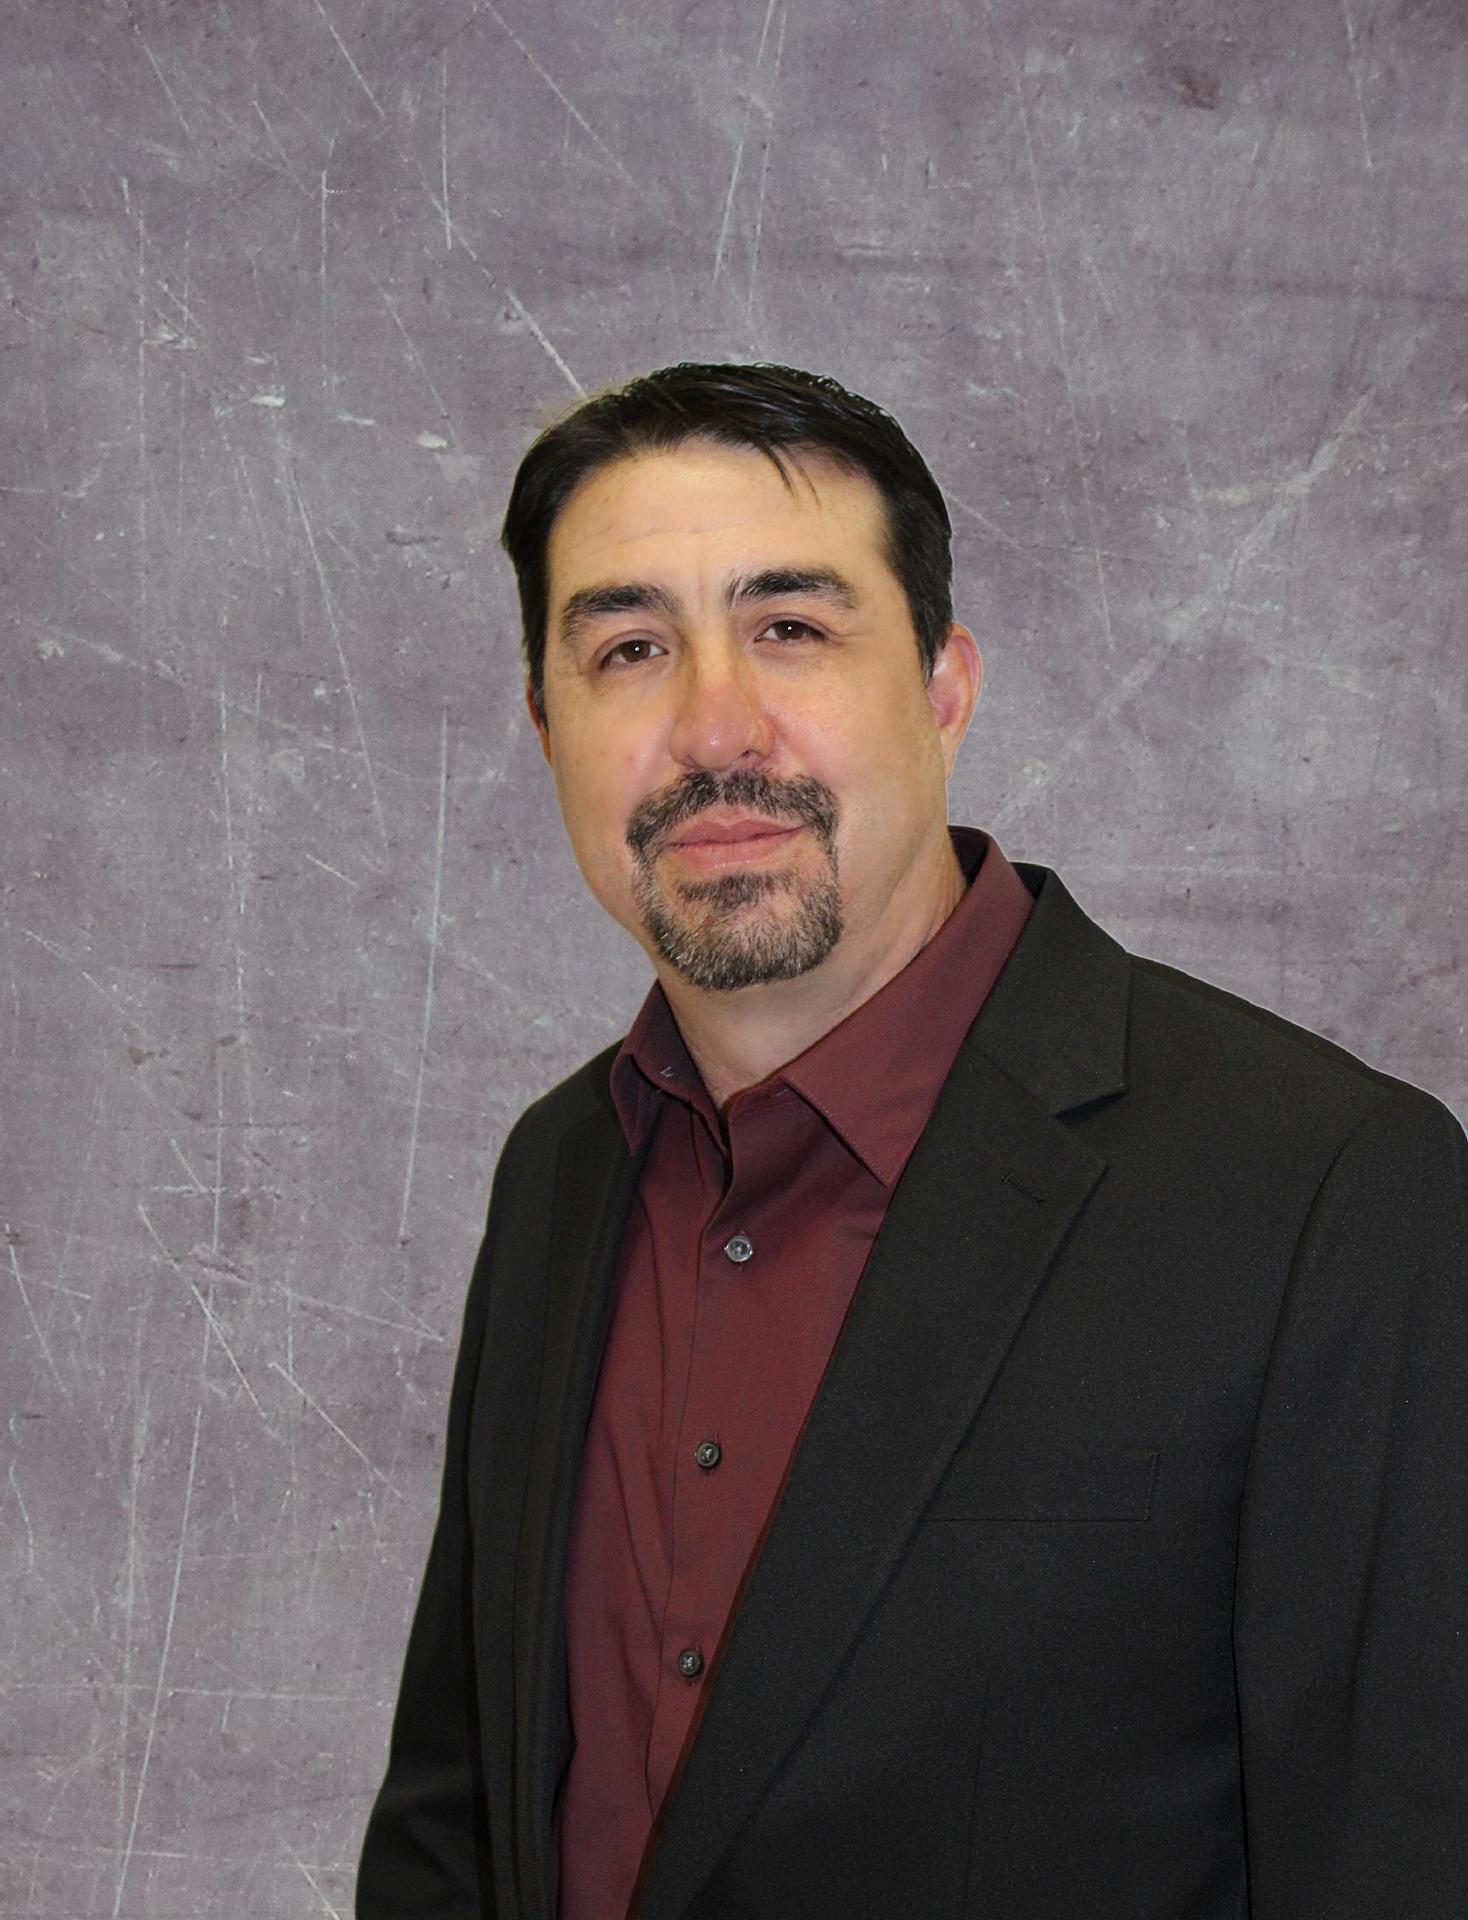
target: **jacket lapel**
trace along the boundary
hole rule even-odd
[[[562,1588],[581,1456],[603,1344],[616,1264],[645,1153],[631,1158],[611,1105],[570,1129],[561,1143],[551,1201],[553,1210],[552,1253],[548,1274],[544,1352],[517,1556],[514,1605],[515,1787],[519,1883],[526,1920],[545,1920],[550,1913],[549,1846],[567,1698]]]
[[[677,1920],[752,1812],[828,1687],[886,1583],[944,1470],[971,1425],[1062,1242],[1105,1166],[1055,1114],[1122,1090],[1127,956],[1081,913],[1053,875],[1034,875],[1040,896],[1015,953],[964,1045],[888,1210],[795,1454],[783,1494],[719,1659],[701,1724],[671,1798],[637,1912],[638,1920]]]

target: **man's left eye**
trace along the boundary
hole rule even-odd
[[[779,639],[821,638],[819,632],[806,622],[792,618],[772,620],[761,632],[761,636],[775,631]]]

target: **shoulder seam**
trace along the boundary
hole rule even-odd
[[[1231,1013],[1312,1054],[1323,1057],[1354,1078],[1389,1095],[1394,1090],[1425,1091],[1353,1054],[1347,1046],[1248,998],[1147,955],[1130,955],[1133,965],[1182,994]]]

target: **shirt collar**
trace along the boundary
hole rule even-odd
[[[922,1131],[953,1060],[1017,939],[1033,902],[1027,888],[991,836],[970,827],[950,827],[950,837],[968,883],[954,911],[906,967],[836,1026],[760,1086],[783,1081],[817,1112],[879,1181],[894,1186]],[[699,1111],[716,1142],[721,1138],[720,1123],[660,985],[654,983],[612,1064],[611,1093],[630,1147],[637,1151],[669,1096]]]
[[[693,1107],[705,1120],[715,1141],[720,1141],[721,1128],[704,1083],[687,1048],[660,983],[654,982],[613,1061],[611,1072],[611,1095],[632,1153],[638,1153],[666,1100],[674,1097]]]

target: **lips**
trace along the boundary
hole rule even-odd
[[[671,845],[681,848],[703,845],[728,845],[769,838],[786,836],[799,830],[797,823],[783,823],[764,818],[748,818],[723,822],[699,820],[672,841]]]

